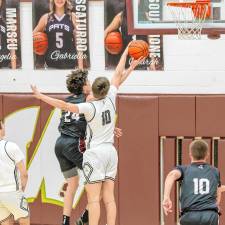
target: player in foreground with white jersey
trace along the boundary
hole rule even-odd
[[[5,128],[2,120],[0,118],[0,225],[13,225],[14,221],[18,221],[20,225],[30,225],[28,202],[24,196],[23,192],[26,186],[28,177],[25,165],[23,161],[24,160],[24,156],[22,152],[16,144],[12,142],[4,140],[5,132]]]
[[[107,216],[107,225],[115,225],[116,217],[116,207],[114,195],[114,182],[117,171],[118,159],[117,152],[113,145],[114,141],[114,134],[116,111],[115,105],[117,90],[120,85],[143,59],[133,60],[129,68],[125,71],[125,65],[128,53],[128,47],[124,52],[122,56],[110,83],[106,77],[97,77],[92,85],[93,98],[94,97],[93,101],[84,103],[76,104],[67,103],[63,101],[49,97],[43,94],[41,94],[35,86],[31,86],[35,97],[55,107],[68,111],[76,113],[83,113],[90,129],[91,135],[90,148],[85,151],[83,158],[83,173],[86,181],[85,184],[88,200],[89,218],[89,225],[98,225],[100,216],[100,195],[102,191],[103,200],[105,204]]]

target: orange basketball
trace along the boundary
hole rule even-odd
[[[144,58],[148,57],[149,53],[149,46],[146,41],[140,40],[135,40],[131,42],[128,48],[128,52],[131,57],[135,59],[139,59],[140,57],[144,57]]]
[[[46,33],[42,32],[38,32],[33,35],[33,47],[35,54],[40,55],[44,55],[46,52],[48,48],[48,39]]]
[[[121,51],[123,47],[123,45],[122,36],[120,32],[112,32],[108,34],[105,40],[105,47],[107,51],[111,54],[119,54]]]

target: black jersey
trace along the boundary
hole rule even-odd
[[[11,57],[10,52],[7,48],[7,42],[6,29],[6,25],[4,21],[0,15],[0,68],[3,67],[9,67],[11,61]]]
[[[217,210],[216,198],[217,196],[217,189],[220,185],[220,178],[218,170],[214,167],[210,166],[209,164],[203,163],[193,163],[188,166],[178,166],[177,168],[181,173],[182,175],[180,179],[181,181],[181,193],[180,197],[181,209],[182,212],[192,211],[211,210]]]
[[[86,134],[86,128],[87,122],[86,122],[84,114],[78,114],[66,111],[62,111],[62,115],[60,121],[59,127],[58,128],[60,133],[70,136],[74,137],[85,138]],[[67,97],[65,101],[67,102],[76,104],[85,102],[85,95],[81,94],[82,95],[76,96],[72,95],[72,96]]]
[[[77,52],[75,47],[74,34],[73,36],[74,28],[71,16],[67,14],[64,14],[61,18],[57,18],[57,16],[55,15],[51,15],[49,16],[45,31],[48,37],[48,47],[47,51],[45,55],[45,61],[48,67],[56,68],[61,69],[74,69],[77,64]]]

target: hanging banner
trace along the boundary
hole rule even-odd
[[[140,70],[164,70],[163,51],[163,39],[162,35],[128,35],[128,28],[126,0],[117,0],[113,1],[109,0],[105,0],[105,29],[104,34],[106,51],[105,52],[105,61],[106,69],[114,69],[118,63],[121,55],[124,50],[127,46],[130,41],[135,40],[142,40],[146,42],[149,46],[149,56],[135,69]],[[149,21],[149,15],[151,15],[151,8],[149,8],[149,0],[142,0],[138,2],[138,21]],[[110,48],[114,47],[113,51],[107,49],[108,37],[113,32],[120,32],[122,39],[122,50],[120,51],[118,50],[119,48],[118,44],[120,41],[117,35],[110,39]],[[126,67],[129,67],[130,61],[131,63],[131,58],[129,58],[126,63]],[[159,12],[158,16],[160,21],[161,14]],[[133,0],[129,3],[132,4]],[[160,5],[160,1],[158,1]]]
[[[20,33],[20,15],[19,0],[0,0],[0,68],[3,69],[14,69],[21,68],[21,54]]]
[[[85,69],[90,67],[89,47],[88,32],[88,4],[86,0],[64,0],[60,1],[52,0],[33,0],[33,35],[34,63],[35,69],[77,69],[75,68]]]

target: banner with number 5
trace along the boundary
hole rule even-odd
[[[76,68],[85,69],[90,67],[88,31],[88,5],[86,0],[33,0],[33,39],[34,61],[35,69],[67,69],[71,70]]]

